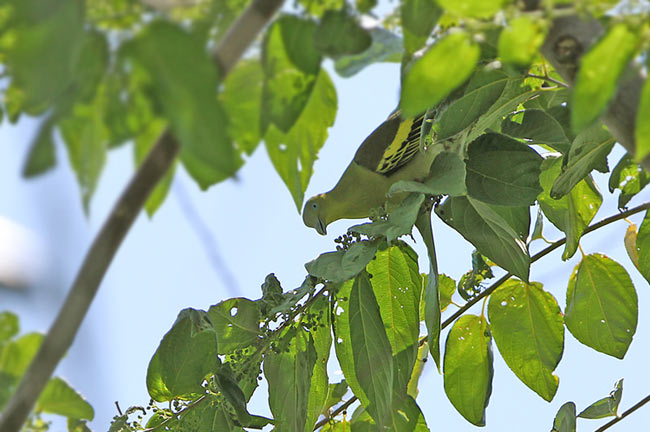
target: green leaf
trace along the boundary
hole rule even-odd
[[[343,282],[354,277],[366,268],[366,266],[375,256],[378,245],[376,241],[363,240],[359,242],[354,243],[349,249],[326,253],[322,254],[317,258],[305,264],[305,267],[309,274],[335,283]]]
[[[67,149],[70,162],[79,183],[84,210],[88,213],[90,200],[98,183],[100,175],[106,160],[106,156],[109,132],[103,120],[105,101],[104,93],[101,89],[94,101],[89,104],[75,105],[73,111],[60,122],[60,130]]]
[[[201,382],[208,373],[215,371],[219,361],[217,357],[217,335],[206,312],[189,308],[181,311],[171,329],[166,333],[149,364],[147,372],[147,388],[151,398],[159,402],[169,401],[176,398],[197,394],[204,393]]]
[[[526,139],[531,144],[544,144],[564,153],[568,150],[571,142],[567,136],[561,123],[553,116],[546,111],[535,109],[528,109],[523,112],[523,117],[520,122],[516,122],[509,119],[502,120],[501,129],[502,133],[513,137]]]
[[[370,29],[369,33],[372,39],[372,43],[368,49],[362,53],[354,55],[343,56],[336,59],[334,66],[337,73],[343,77],[350,77],[356,74],[371,64],[382,62],[400,62],[403,53],[402,40],[392,32],[381,27],[377,26]]]
[[[443,311],[451,304],[452,298],[451,298],[456,289],[456,281],[450,277],[444,274],[440,274],[439,277],[440,306],[441,311]]]
[[[525,84],[525,79],[519,76],[515,76],[509,78],[501,95],[485,114],[479,117],[475,125],[471,130],[467,138],[467,142],[473,141],[489,129],[494,130],[498,130],[499,126],[502,122],[504,117],[518,110],[520,106],[530,99],[544,93],[538,89],[534,89]]]
[[[181,159],[185,167],[202,189],[206,188],[231,176],[238,169],[242,162],[240,157],[235,151],[227,133],[227,118],[216,97],[216,92],[219,83],[217,71],[200,41],[177,26],[166,21],[152,21],[137,37],[122,48],[124,53],[147,73],[155,102],[168,122],[173,134],[182,144]]]
[[[19,323],[18,316],[12,312],[8,311],[0,312],[0,354],[1,352],[1,347],[12,338],[18,334],[19,330]]]
[[[405,396],[417,354],[418,339],[420,327],[419,312],[419,305],[421,294],[421,279],[418,268],[417,255],[409,246],[401,242],[397,245],[378,252],[375,259],[368,264],[367,270],[371,277],[371,284],[375,294],[386,333],[388,337],[393,355],[393,387],[396,395]]]
[[[554,420],[552,432],[576,432],[576,408],[575,403],[571,402],[567,402],[561,406],[556,415]]]
[[[315,44],[316,48],[323,54],[335,58],[342,55],[349,55],[358,54],[369,48],[372,42],[372,38],[368,32],[360,26],[356,18],[348,13],[344,8],[339,10],[326,10],[314,34]]]
[[[319,317],[317,323],[311,328],[311,332],[314,342],[317,357],[313,369],[309,391],[305,431],[312,431],[319,417],[323,412],[330,393],[330,388],[328,384],[328,380],[327,366],[332,344],[330,299],[329,295],[322,295],[314,301],[309,309],[311,313],[315,316]],[[345,392],[348,385],[344,384]]]
[[[72,418],[68,418],[67,422],[68,432],[92,432],[90,428],[88,427],[87,422],[86,420],[81,420]]]
[[[617,24],[610,28],[606,35],[582,57],[576,79],[573,95],[571,122],[573,130],[577,132],[588,126],[600,116],[615,93],[618,80],[635,53],[639,38],[637,33],[628,29],[625,24]]]
[[[488,314],[494,339],[504,360],[521,381],[547,401],[551,401],[557,391],[559,380],[553,373],[562,356],[564,344],[564,326],[562,314],[555,298],[549,293],[543,290],[541,283],[527,283],[511,279],[490,295]]]
[[[23,177],[28,178],[40,175],[46,172],[55,166],[56,162],[55,147],[53,137],[55,120],[51,115],[40,124],[38,132],[31,145],[23,170]]]
[[[483,70],[475,76],[470,84],[472,87],[460,98],[454,101],[443,113],[438,123],[440,128],[437,132],[436,139],[441,140],[450,138],[462,131],[473,123],[481,116],[486,113],[489,109],[499,98],[502,95],[507,83],[510,78],[502,72],[497,70]],[[475,81],[474,85],[471,84]]]
[[[302,113],[288,133],[283,133],[273,125],[269,126],[265,136],[266,149],[275,168],[291,193],[297,208],[300,212],[304,196],[304,193],[311,177],[314,162],[328,135],[328,129],[333,125],[337,109],[337,99],[336,90],[329,76],[324,69],[321,69],[317,76],[315,84],[308,101]]]
[[[431,209],[429,208],[419,214],[416,222],[416,226],[422,237],[427,249],[427,253],[429,260],[429,271],[428,275],[423,282],[425,282],[422,301],[424,305],[422,313],[427,331],[427,345],[437,367],[440,372],[440,343],[441,321],[440,280],[439,274],[431,221]]]
[[[565,312],[565,323],[570,332],[582,343],[606,354],[619,358],[623,358],[635,334],[638,317],[638,300],[634,286],[627,272],[620,264],[601,254],[592,254],[584,257],[571,276],[567,291],[567,304]]]
[[[355,0],[356,6],[360,13],[367,13],[371,11],[377,4],[377,0]]]
[[[317,355],[311,335],[299,329],[297,336],[291,339],[291,343],[288,347],[288,351],[283,350],[279,352],[270,351],[265,355],[264,364],[264,373],[268,382],[269,392],[269,405],[275,419],[277,431],[300,431],[304,430],[307,418],[307,412],[310,386],[314,365],[317,360]]]
[[[245,298],[231,298],[210,307],[207,313],[217,334],[218,346],[218,354],[229,354],[235,351],[246,347],[258,341],[261,336],[259,327],[261,318],[260,310],[257,303]]]
[[[647,211],[638,232],[636,239],[636,248],[638,255],[638,267],[640,272],[647,281],[650,281],[650,212]]]
[[[435,0],[406,0],[401,3],[400,9],[402,29],[404,37],[404,45],[407,52],[412,54],[423,46],[427,40],[442,13],[442,9],[437,5]]]
[[[624,208],[630,200],[646,186],[650,183],[650,174],[637,163],[633,160],[628,152],[619,161],[612,171],[609,181],[609,191],[613,193],[617,188],[621,191],[619,196],[618,203],[618,208]]]
[[[11,12],[3,27],[3,62],[11,78],[10,89],[18,105],[7,109],[12,117],[22,110],[32,114],[38,114],[55,104],[58,98],[62,96],[74,79],[76,66],[85,40],[84,25],[84,3],[76,1],[64,1],[52,3],[46,7],[38,0],[10,0],[3,3]]]
[[[417,193],[410,193],[399,205],[399,206],[390,213],[387,220],[379,220],[350,227],[348,231],[371,236],[385,236],[389,244],[399,237],[403,235],[410,234],[417,218],[421,206],[424,200],[424,195]]]
[[[618,407],[621,400],[623,388],[623,379],[619,379],[615,384],[615,388],[608,397],[603,398],[595,402],[583,410],[578,416],[578,417],[590,419],[598,419],[611,416],[618,416]]]
[[[219,94],[219,99],[228,117],[228,133],[240,150],[251,156],[261,140],[261,132],[260,128],[261,114],[262,85],[264,77],[260,62],[256,59],[245,59],[239,61],[224,81],[224,88]]]
[[[551,198],[550,193],[554,181],[561,174],[561,158],[548,157],[542,164],[542,171],[539,178],[543,191],[538,197],[538,201],[545,216],[559,229],[565,233],[567,240],[562,259],[566,260],[575,254],[581,237],[585,229],[594,217],[602,202],[602,196],[590,176],[581,181],[572,189],[570,193],[557,200]]]
[[[545,30],[541,22],[537,22],[529,16],[522,16],[512,19],[500,34],[498,46],[499,57],[503,63],[519,66],[526,66],[530,64],[537,53],[545,38]]]
[[[349,304],[349,316],[350,334],[354,364],[354,372],[359,384],[369,400],[368,411],[381,429],[388,418],[392,404],[393,366],[393,361],[390,342],[386,333],[377,301],[373,292],[373,288],[367,273],[362,273],[356,277],[351,289]]]
[[[38,350],[44,337],[41,333],[29,333],[19,338],[6,343],[0,354],[0,372],[16,378],[22,377]]]
[[[424,194],[435,195],[444,194],[452,196],[457,196],[466,194],[465,179],[466,174],[465,163],[457,153],[449,152],[442,152],[436,156],[431,166],[427,179],[422,182],[401,180],[393,184],[389,191],[389,195],[405,192],[415,192]]]
[[[219,391],[228,402],[235,412],[238,423],[244,426],[256,429],[261,429],[268,424],[274,421],[264,417],[251,415],[246,408],[247,400],[246,396],[235,379],[230,367],[224,365],[218,369],[214,375],[214,381]]]
[[[486,204],[469,197],[449,197],[444,203],[436,208],[436,214],[446,223],[456,230],[467,240],[475,246],[478,250],[500,266],[522,279],[527,281],[529,272],[530,258],[526,245],[512,227],[498,214]]]
[[[564,157],[563,170],[554,183],[550,193],[551,197],[555,199],[561,198],[568,193],[583,179],[594,169],[604,173],[608,171],[607,158],[613,146],[615,141],[608,132],[599,123],[582,131],[574,140],[568,152]]]
[[[488,404],[492,389],[493,363],[490,329],[486,319],[473,315],[463,315],[455,323],[447,337],[444,359],[444,387],[448,398],[461,415],[474,425],[485,426],[485,410]]]
[[[38,412],[42,411],[47,413],[60,415],[74,419],[80,419],[93,420],[94,416],[94,411],[92,406],[75,390],[64,380],[58,377],[53,377],[48,382],[36,403],[35,410]]]
[[[650,119],[650,80],[646,79],[641,94],[636,118],[635,135],[635,139],[636,151],[635,156],[637,160],[644,160],[650,152],[650,121],[647,120]]]
[[[180,421],[174,425],[179,430],[191,432],[207,431],[244,432],[243,428],[237,427],[234,423],[233,415],[230,411],[230,407],[224,402],[218,402],[214,396],[208,395],[206,400],[189,410],[180,417]],[[154,415],[146,425],[147,428],[154,428],[164,421],[165,417],[157,417]],[[120,432],[128,429],[116,429]]]
[[[323,406],[321,414],[326,415],[330,409],[342,401],[344,397],[348,390],[347,382],[344,379],[337,383],[332,383],[328,385],[327,398]]]
[[[277,19],[268,29],[264,41],[262,59],[265,77],[263,90],[261,119],[262,131],[266,131],[269,126],[273,125],[286,134],[297,121],[308,102],[319,72],[321,59],[320,54],[315,47],[314,33],[316,29],[316,25],[313,21],[290,15],[284,15]]]
[[[349,280],[342,285],[339,289],[336,296],[336,306],[333,310],[334,323],[333,328],[336,355],[343,374],[348,385],[354,394],[361,402],[362,406],[368,406],[369,400],[364,390],[357,379],[355,361],[353,353],[353,343],[351,335],[351,326],[350,319],[351,315],[350,304],[350,295],[354,280]]]
[[[540,168],[543,160],[541,156],[527,145],[501,134],[493,133],[488,133],[481,136],[469,144],[468,153],[466,184],[469,196],[490,204],[513,206],[524,206],[531,205],[542,190],[539,182]]]
[[[514,207],[510,206],[488,205],[492,210],[504,219],[511,228],[518,234],[520,239],[525,242],[527,241],[530,227],[530,207],[526,206]]]
[[[461,17],[488,18],[492,16],[503,7],[507,0],[436,0],[446,11]]]
[[[469,35],[465,33],[453,33],[438,42],[413,64],[404,77],[401,89],[400,106],[405,117],[418,115],[431,106],[435,105],[465,81],[470,75],[476,66],[480,53],[479,47],[471,42]]]
[[[305,9],[309,14],[319,17],[323,15],[326,11],[330,10],[339,9],[345,5],[345,0],[299,0],[299,2]]]
[[[393,352],[396,354],[404,350],[410,350],[418,343],[419,329],[419,304],[421,293],[421,279],[418,268],[417,254],[405,243],[399,241],[397,245],[378,251],[375,258],[367,264],[367,271],[372,277],[370,281],[377,301],[385,330]]]
[[[166,120],[156,119],[149,124],[141,133],[136,136],[134,143],[134,151],[135,161],[139,166],[149,153],[151,149],[164,132],[167,126]],[[145,209],[150,218],[165,200],[167,196],[174,177],[176,164],[174,164],[157,184],[149,196],[145,204]]]

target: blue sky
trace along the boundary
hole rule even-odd
[[[236,180],[229,180],[202,193],[181,169],[175,178],[176,186],[153,220],[141,214],[113,262],[72,349],[57,371],[86,396],[96,409],[95,430],[106,430],[118,400],[123,409],[131,405],[146,405],[149,399],[145,385],[146,367],[162,336],[171,326],[181,308],[205,308],[235,294],[255,299],[261,296],[260,286],[268,273],[274,272],[286,290],[297,287],[306,275],[302,264],[335,247],[333,240],[352,224],[344,220],[330,225],[327,238],[304,226],[289,194],[260,146],[238,174]],[[92,204],[89,218],[83,215],[78,187],[62,147],[59,143],[57,169],[35,180],[25,181],[20,176],[23,160],[38,123],[27,118],[14,127],[4,124],[0,130],[0,179],[4,186],[0,198],[0,214],[32,231],[42,244],[45,270],[33,287],[23,292],[0,290],[0,309],[7,308],[19,313],[23,331],[45,331],[52,321],[89,244],[132,173],[133,159],[130,146],[111,152]],[[582,240],[585,253],[604,252],[630,269],[639,297],[640,313],[637,334],[624,361],[610,358],[578,343],[565,331],[565,355],[556,372],[560,377],[560,388],[554,400],[548,404],[518,381],[495,350],[495,372],[492,397],[488,409],[486,431],[527,430],[549,431],[556,411],[565,401],[574,400],[579,409],[608,394],[617,379],[625,377],[622,411],[646,395],[650,376],[647,364],[650,343],[649,286],[632,267],[622,246],[626,222],[619,222]],[[381,64],[370,67],[349,80],[333,76],[339,97],[339,110],[329,138],[316,163],[307,196],[331,189],[365,136],[397,106],[399,71],[397,64]],[[454,409],[444,395],[441,377],[429,363],[422,377],[418,401],[431,428],[459,431],[475,430]],[[471,245],[434,217],[434,227],[441,271],[456,279],[470,268]],[[560,262],[560,250],[532,266],[531,279],[543,282],[564,310],[567,279],[579,259],[577,255],[566,263]],[[178,193],[187,198],[195,212],[205,222],[225,264],[236,280],[236,288],[224,284],[180,204]],[[614,431],[641,430],[650,417],[650,408],[645,407],[610,430]],[[606,176],[597,176],[607,203],[596,216],[596,220],[615,213],[615,199],[607,199]],[[264,386],[253,397],[250,412],[268,414]],[[595,430],[603,421],[579,421],[580,430]],[[650,193],[644,190],[630,205],[650,199]],[[340,381],[336,365],[331,365],[331,381]],[[549,228],[548,239],[560,239],[560,233]],[[610,167],[624,153],[617,146]],[[421,241],[415,249],[424,257]],[[544,246],[538,241],[531,249],[538,250]],[[422,270],[428,267],[424,259],[420,259]],[[640,225],[641,216],[633,218]]]

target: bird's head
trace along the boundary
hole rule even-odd
[[[305,225],[315,229],[320,235],[326,235],[327,231],[326,230],[327,224],[323,212],[323,207],[325,203],[325,194],[320,194],[311,198],[307,201],[303,210],[303,220]]]

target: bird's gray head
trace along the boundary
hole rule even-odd
[[[327,234],[326,228],[327,224],[323,214],[323,206],[325,197],[324,194],[319,194],[311,198],[307,201],[303,210],[303,220],[305,225],[315,229],[319,234],[323,235]]]

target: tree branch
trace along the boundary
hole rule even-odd
[[[620,421],[627,416],[635,411],[640,408],[647,403],[650,402],[650,394],[636,404],[627,410],[619,416],[613,419],[593,432],[602,432]]]
[[[0,416],[0,432],[17,432],[25,422],[37,399],[63,356],[70,347],[104,276],[115,254],[154,187],[169,169],[180,149],[179,144],[167,129],[161,136],[135,173],[91,245],[62,307],[15,392]],[[254,0],[233,25],[212,53],[213,59],[220,69],[222,79],[226,76],[285,0]]]
[[[584,20],[577,16],[563,16],[555,19],[544,44],[541,49],[542,55],[546,58],[569,85],[573,85],[579,68],[581,58],[604,32],[602,25],[595,19]],[[631,64],[622,77],[615,96],[609,104],[602,119],[616,140],[631,154],[635,154],[635,130],[637,113],[643,81],[640,69]],[[642,162],[643,167],[650,172],[650,157],[646,157]]]
[[[457,311],[442,323],[441,329],[448,327],[459,317],[478,302],[490,294],[514,275],[507,273],[491,285],[477,296],[471,299]],[[641,212],[650,208],[650,202],[648,202],[606,218],[586,228],[582,236],[617,221],[622,220],[631,215]],[[313,430],[316,430],[329,422],[353,403],[359,399],[355,395],[346,401],[325,418],[317,423]],[[531,259],[531,264],[545,256],[566,243],[566,237],[553,243],[536,254]],[[617,419],[613,420],[610,423],[615,423],[650,400],[650,395]],[[427,341],[427,335],[418,340],[420,345]],[[594,432],[600,432],[605,429],[601,428]],[[605,426],[610,427],[608,422]]]

